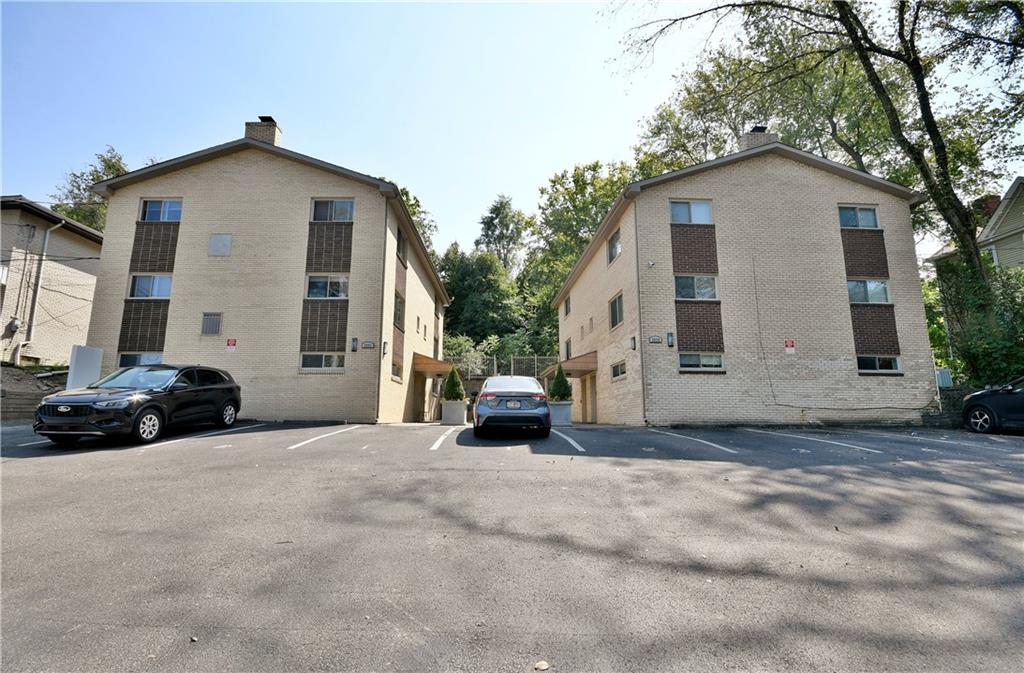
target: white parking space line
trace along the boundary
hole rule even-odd
[[[455,430],[460,429],[461,426],[453,426],[441,435],[433,444],[429,449],[431,451],[435,451],[439,448],[446,438],[452,434]]]
[[[348,426],[339,430],[328,433],[311,438],[288,447],[287,450],[292,450],[306,445],[324,438],[332,436],[358,428],[358,425],[351,425],[353,426]]]
[[[725,452],[737,455],[738,451],[709,441],[687,435],[648,428],[648,430],[655,433],[677,437],[687,439],[708,445]]]
[[[204,433],[195,435],[191,435],[172,440],[162,441],[148,446],[147,448],[154,448],[160,446],[168,445],[196,438],[211,436],[265,426],[266,423],[245,426],[228,428],[221,430]]]
[[[552,429],[551,431],[555,434],[564,439],[579,452],[587,452],[580,444],[570,437],[563,433],[557,430]]]
[[[802,439],[840,446],[864,451],[877,454],[885,453],[882,451],[848,443],[805,436],[788,433],[762,430],[751,428],[741,428],[744,430],[750,432],[772,435],[782,436]]]
[[[987,446],[982,443],[976,443],[936,438],[925,436],[907,435],[896,433],[858,429],[855,432],[883,437],[890,437],[932,442],[947,444],[972,448],[978,448],[1003,452],[1006,450],[1000,447]]]
[[[23,447],[37,445],[47,443],[51,443],[50,440],[46,439],[45,440],[29,442],[16,445],[19,447]]]

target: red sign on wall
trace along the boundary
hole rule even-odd
[[[791,339],[787,339],[783,341],[786,354],[791,354],[795,353],[796,344],[795,346],[795,340]]]
[[[227,346],[226,348],[227,352],[236,352],[237,340],[238,339],[230,338],[226,340]]]

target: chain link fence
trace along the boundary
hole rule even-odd
[[[545,368],[558,362],[558,356],[541,356],[537,355],[519,356],[513,356],[507,359],[474,354],[452,360],[466,378],[471,379],[485,378],[497,375],[510,375],[538,377]]]

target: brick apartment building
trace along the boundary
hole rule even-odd
[[[559,310],[562,365],[573,381],[575,421],[626,424],[810,422],[872,420],[915,421],[935,396],[934,372],[919,281],[910,211],[920,198],[908,188],[779,143],[777,137],[758,127],[744,137],[740,152],[626,186],[553,303]]]
[[[245,124],[245,137],[129,173],[94,185],[94,190],[108,198],[109,206],[88,345],[103,348],[103,371],[139,362],[197,363],[227,369],[242,386],[242,416],[263,419],[349,420],[355,422],[413,421],[432,417],[437,403],[433,376],[444,371],[441,359],[444,309],[448,298],[396,185],[280,147],[281,131],[271,116]]]
[[[103,234],[20,195],[2,196],[2,248],[0,264],[0,310],[3,326],[0,347],[4,361],[19,365],[60,365],[69,363],[72,346],[85,343],[90,321],[94,288]]]

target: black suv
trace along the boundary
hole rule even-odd
[[[240,387],[226,371],[198,366],[144,365],[123,368],[84,388],[64,391],[45,397],[37,409],[33,427],[35,432],[62,446],[72,445],[84,436],[123,435],[131,434],[141,443],[154,442],[167,424],[215,422],[223,427],[230,427],[235,423],[240,407]]]

